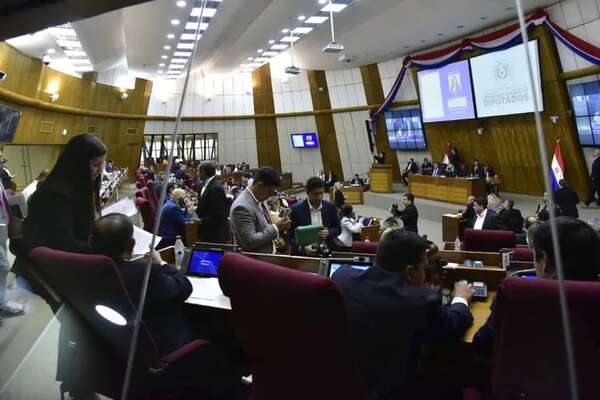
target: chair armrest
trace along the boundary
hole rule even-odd
[[[166,365],[176,362],[181,359],[199,349],[211,344],[210,342],[205,340],[198,339],[192,341],[170,353],[164,356],[160,360],[160,362]]]

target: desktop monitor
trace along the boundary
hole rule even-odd
[[[349,266],[354,269],[364,271],[371,267],[373,265],[371,262],[363,261],[358,261],[354,259],[347,259],[323,259],[319,271],[319,275],[326,276],[331,278],[334,273],[340,268],[345,265]]]
[[[22,115],[23,114],[19,111],[11,108],[4,105],[0,104],[0,142],[12,142],[19,122]]]

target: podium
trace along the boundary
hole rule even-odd
[[[393,193],[393,181],[392,164],[373,164],[373,165],[369,173],[370,179],[370,191],[377,193]]]

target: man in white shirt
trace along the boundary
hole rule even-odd
[[[478,230],[497,230],[497,220],[498,216],[494,211],[486,209],[488,204],[486,197],[479,197],[474,200],[473,206],[476,216],[473,222],[472,228]]]

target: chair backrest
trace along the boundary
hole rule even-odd
[[[518,247],[512,250],[513,254],[513,259],[514,261],[525,262],[530,262],[534,261],[534,253],[532,249],[526,248]]]
[[[368,241],[370,242],[360,241],[353,241],[352,246],[352,252],[366,254],[376,254],[378,245],[378,242],[374,242]]]
[[[341,295],[333,282],[327,278],[276,266],[231,252],[223,257],[220,264],[219,281],[224,293],[231,299],[233,321],[236,332],[252,364],[253,382],[251,399],[272,400],[366,399],[366,391],[361,380],[356,363],[352,354],[344,305]]]
[[[154,181],[150,180],[148,180],[147,185],[147,191],[146,193],[148,197],[147,198],[150,202],[156,211],[157,208],[158,210],[158,198],[157,198],[154,186]]]
[[[153,232],[155,217],[155,211],[150,202],[146,199],[142,197],[137,197],[136,195],[135,202],[136,206],[139,208],[142,218],[144,226],[144,230],[149,232]]]
[[[500,286],[497,300],[494,339],[494,357],[491,389],[493,398],[502,399],[514,398],[558,400],[570,398],[568,390],[568,375],[561,321],[557,280],[508,278]],[[567,298],[574,345],[578,384],[581,399],[598,398],[598,378],[600,371],[600,321],[597,314],[600,307],[600,282],[582,282],[568,281],[566,285]]]
[[[464,234],[464,243],[463,250],[468,251],[497,252],[504,248],[515,248],[516,240],[515,233],[510,231],[483,230],[465,229]]]
[[[129,351],[136,311],[123,281],[121,274],[116,265],[110,258],[98,255],[88,255],[64,252],[43,247],[34,248],[30,256],[36,267],[54,289],[90,324],[99,337],[109,344],[122,360],[126,360]],[[154,340],[145,326],[141,327],[137,353],[141,356],[138,360],[149,366],[159,358],[158,349]],[[102,310],[110,310],[117,313],[113,317]]]

